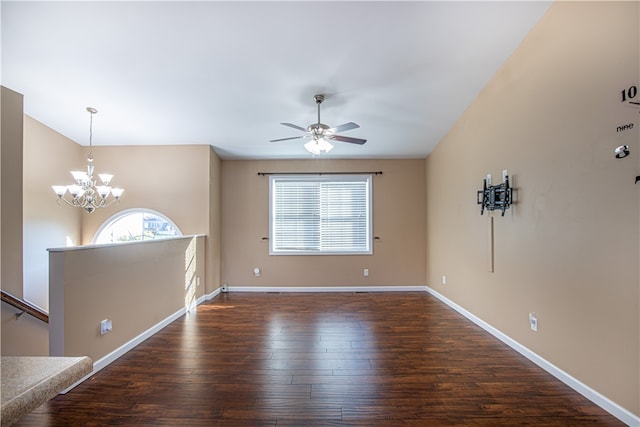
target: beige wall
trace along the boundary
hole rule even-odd
[[[206,263],[207,280],[205,293],[209,294],[217,289],[221,286],[221,235],[222,231],[221,214],[221,195],[222,185],[221,181],[222,171],[222,161],[211,147],[210,149],[209,170],[209,225],[207,237],[207,250]]]
[[[91,244],[98,229],[107,219],[123,210],[137,208],[148,208],[164,214],[178,226],[184,235],[206,234],[214,233],[207,243],[209,254],[207,262],[210,268],[204,281],[207,292],[211,292],[219,287],[219,268],[217,264],[219,257],[219,238],[214,235],[220,226],[217,222],[218,215],[215,210],[219,207],[219,200],[220,160],[209,145],[193,145],[189,146],[104,146],[94,147],[96,173],[106,172],[115,174],[111,186],[125,188],[121,203],[95,212],[89,215],[83,213],[82,226],[82,244]],[[214,225],[217,230],[209,230]]]
[[[23,113],[23,96],[2,86],[2,125],[1,172],[2,178],[1,201],[1,253],[2,289],[20,298],[27,296],[23,293],[23,246],[23,221],[23,204],[28,204],[26,194],[27,186],[23,184],[23,151],[24,147],[23,140],[26,125]],[[15,316],[20,311],[3,302],[1,309],[1,354],[5,356],[26,355],[39,356],[48,355],[48,325],[28,315]]]
[[[206,234],[209,224],[209,146],[203,145],[191,146],[105,146],[94,147],[94,152],[96,173],[110,173],[115,174],[111,186],[126,188],[120,204],[83,216],[82,233],[82,244],[91,244],[98,229],[103,222],[121,210],[136,208],[146,208],[155,210],[165,215],[175,223],[185,235],[198,234]]]
[[[95,362],[185,307],[188,286],[192,284],[194,277],[204,277],[204,237],[191,238],[181,238],[100,246],[91,246],[50,251],[51,287],[50,346],[51,356],[74,356],[87,355]],[[105,335],[100,335],[100,322],[104,319],[112,320],[113,330]],[[192,263],[192,251],[196,252],[195,271],[187,269]],[[195,298],[202,296],[202,286],[196,292]]]
[[[427,203],[427,284],[579,380],[635,414],[640,414],[640,326],[639,297],[640,221],[639,208],[640,186],[633,183],[640,166],[638,109],[621,103],[620,91],[632,85],[640,86],[639,2],[560,2],[555,3],[426,161]],[[500,183],[502,169],[510,170],[516,189],[517,204],[502,217],[494,213],[495,273],[488,272],[489,214],[482,216],[474,198],[488,172]],[[631,146],[632,157],[616,161],[613,150],[622,143]],[[539,327],[537,334],[529,330],[528,313],[538,313]],[[617,126],[633,123],[634,129],[618,132]],[[447,284],[442,286],[442,275],[447,277]]]
[[[2,302],[1,315],[1,350],[2,356],[49,356],[49,325],[27,314],[16,316],[21,311],[10,305]]]
[[[94,148],[96,173],[110,172],[115,175],[112,185],[125,188],[122,202],[89,214],[65,205],[56,206],[51,184],[71,184],[72,178],[69,171],[85,168],[88,150],[33,119],[25,115],[24,208],[25,298],[48,310],[48,259],[47,248],[66,246],[68,241],[74,244],[91,244],[97,230],[107,219],[123,210],[134,208],[147,208],[161,212],[172,220],[185,235],[209,234],[213,226],[217,232],[211,238],[211,257],[207,262],[211,263],[205,282],[209,293],[219,287],[219,234],[220,160],[210,146],[115,146]]]
[[[86,163],[86,157],[81,146],[30,117],[25,115],[24,126],[23,222],[24,268],[24,298],[29,301],[48,311],[48,248],[80,244],[82,211],[65,205],[56,205],[56,196],[51,187],[53,184],[63,185],[72,184],[72,176],[68,171],[82,169]]]
[[[1,128],[0,161],[0,223],[2,231],[0,235],[0,280],[2,289],[18,297],[23,297],[22,286],[22,202],[23,198],[22,193],[23,107],[23,95],[1,86]]]
[[[24,297],[44,309],[49,310],[49,247],[66,247],[68,242],[75,244],[90,244],[97,229],[105,220],[123,209],[140,208],[154,209],[166,215],[178,225],[185,235],[214,233],[202,243],[201,259],[198,264],[201,275],[201,286],[197,291],[198,297],[216,290],[220,282],[220,179],[221,161],[210,146],[94,147],[96,173],[109,172],[116,174],[112,184],[123,186],[126,190],[121,204],[88,214],[65,205],[55,205],[56,196],[51,189],[51,184],[70,184],[72,178],[68,171],[85,167],[88,148],[79,145],[28,116],[24,116],[24,237],[12,246],[11,254],[24,240]],[[11,349],[12,354],[48,354],[48,336],[37,331],[25,332],[25,320],[8,322],[10,315],[5,316],[3,304],[3,348]],[[38,350],[23,345],[25,333],[31,336]],[[23,295],[22,279],[14,293],[19,296]],[[3,231],[23,228],[3,225]],[[3,198],[11,193],[3,191]],[[94,260],[91,265],[102,262]]]
[[[347,160],[314,159],[308,160],[262,161],[223,161],[222,167],[222,282],[227,282],[232,290],[234,286],[407,286],[424,285],[425,233],[425,185],[423,160]],[[383,175],[373,176],[373,234],[381,238],[373,243],[374,255],[328,256],[269,256],[268,241],[261,239],[269,235],[269,219],[268,200],[269,177],[257,176],[257,172],[296,172],[301,171],[382,171]],[[261,269],[261,277],[255,277],[253,273],[254,266]],[[369,277],[363,277],[363,268],[369,268]]]

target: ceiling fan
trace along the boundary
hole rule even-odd
[[[324,100],[324,95],[318,94],[313,97],[317,105],[317,115],[318,119],[317,123],[312,124],[304,128],[291,123],[280,123],[283,125],[306,133],[306,135],[276,139],[270,140],[270,142],[278,142],[296,139],[305,139],[312,138],[312,140],[305,144],[305,149],[313,154],[318,154],[330,151],[334,146],[327,141],[332,140],[356,144],[360,145],[364,144],[367,140],[339,135],[336,133],[359,128],[360,126],[352,121],[332,128],[325,124],[321,123],[320,118],[320,105]]]

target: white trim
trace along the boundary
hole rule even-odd
[[[202,295],[196,299],[196,306],[197,306],[203,303],[207,300],[206,295]]]
[[[221,293],[221,288],[218,288],[209,294],[204,295],[204,299],[202,302],[205,300],[208,301],[212,299]],[[201,303],[200,299],[198,303],[199,304]]]
[[[84,250],[99,248],[123,246],[126,245],[134,245],[147,244],[160,243],[173,240],[190,239],[201,237],[207,237],[203,234],[197,234],[195,235],[187,235],[171,237],[168,237],[160,239],[154,239],[135,241],[122,242],[118,243],[96,244],[92,244],[77,246],[73,246],[52,248],[48,248],[47,251],[51,253]]]
[[[630,426],[640,426],[640,417],[634,414],[595,390],[580,381],[500,331],[433,289],[427,286],[426,291],[430,294],[456,311],[528,359],[562,382],[623,422]]]
[[[259,292],[263,293],[268,292],[293,293],[306,292],[310,293],[311,292],[397,292],[418,291],[422,292],[427,291],[427,286],[421,286],[343,286],[321,287],[263,287],[241,286],[229,286],[229,292]]]
[[[123,345],[111,352],[94,363],[92,372],[64,390],[59,394],[65,394],[87,379],[94,375],[101,370],[147,339],[187,313],[186,308],[182,308],[166,318]],[[220,287],[209,294],[199,297],[196,302],[197,306],[208,300],[212,299],[220,293]]]
[[[111,352],[104,356],[94,363],[92,372],[61,392],[60,394],[65,394],[72,389],[101,370],[138,345],[171,323],[178,319],[186,313],[186,309],[184,307],[179,310],[158,323]]]
[[[481,319],[428,286],[385,286],[361,287],[357,286],[345,287],[265,287],[233,286],[228,289],[234,292],[375,292],[392,292],[425,291],[453,309],[555,377],[618,419],[630,426],[640,426],[640,417],[634,414],[595,390],[586,385]],[[94,363],[92,372],[60,393],[65,394],[82,382],[94,375],[102,369],[186,313],[186,309],[182,308],[176,312],[100,359]],[[220,287],[212,292],[198,298],[197,303],[199,305],[206,300],[211,300],[221,292]]]
[[[187,313],[186,308],[182,308],[166,318],[123,345],[111,352],[94,363],[92,372],[64,390],[59,394],[65,394],[78,385],[98,372],[147,339]],[[220,293],[220,287],[209,294],[199,297],[196,302],[197,306],[204,302],[212,299]]]

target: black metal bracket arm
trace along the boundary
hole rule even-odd
[[[639,181],[640,183],[640,176],[636,176],[635,181],[636,185]]]
[[[509,177],[507,174],[503,183],[491,186],[487,186],[487,180],[483,179],[483,189],[477,191],[477,204],[481,205],[481,216],[486,208],[488,211],[501,210],[501,216],[504,216],[505,212],[512,204],[512,188],[509,183]]]

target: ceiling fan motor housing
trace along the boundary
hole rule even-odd
[[[328,125],[321,123],[315,123],[308,126],[307,129],[308,132],[315,132],[322,133],[330,129]]]

